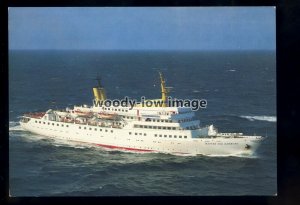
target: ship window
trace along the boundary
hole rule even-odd
[[[174,138],[177,138],[176,134],[175,136],[174,134]]]
[[[120,109],[117,110],[120,111]]]
[[[157,134],[153,135],[156,137],[157,137]]]
[[[89,128],[89,130],[92,130],[92,128]]]
[[[162,137],[161,133],[159,136],[160,137]]]
[[[49,121],[48,124],[49,125],[50,125]]]
[[[110,108],[106,108],[109,110],[110,110]]]
[[[177,128],[173,127],[172,126],[172,130],[175,130]]]
[[[133,119],[133,117],[130,118]]]
[[[157,129],[157,126],[153,126],[153,129]]]
[[[158,129],[161,129],[161,126],[158,126]]]
[[[149,126],[150,129],[152,129],[152,126]]]
[[[61,126],[64,127],[63,123]]]
[[[179,136],[179,138],[182,138],[182,136]]]
[[[139,133],[139,135],[142,135],[142,133]]]
[[[79,128],[80,129],[81,129],[80,125]]]
[[[42,123],[45,124],[45,122]]]
[[[113,133],[113,130],[111,130],[111,133]]]
[[[162,127],[162,129],[166,129],[166,127]]]
[[[134,134],[137,135],[137,133]]]
[[[167,136],[168,135],[164,135],[165,139]]]
[[[41,123],[41,121],[38,122]]]
[[[184,138],[187,138],[187,136],[184,136]]]
[[[171,130],[171,127],[167,127],[168,130]]]
[[[66,125],[66,127],[69,127],[69,125]]]
[[[146,133],[144,133],[144,136],[146,136]]]
[[[59,124],[56,125],[59,126]]]
[[[97,128],[93,129],[96,131],[97,131]]]
[[[133,133],[129,132],[129,136],[130,135]]]
[[[102,129],[99,130],[102,131]]]
[[[37,121],[34,122],[37,123]]]
[[[148,128],[149,127],[145,125],[144,128]]]
[[[51,124],[54,125],[54,123]]]
[[[172,138],[172,135],[169,135],[169,138]]]
[[[108,130],[105,130],[105,132],[108,132]]]

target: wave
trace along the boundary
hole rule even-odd
[[[277,121],[277,117],[275,116],[245,116],[243,115],[239,117],[247,119],[251,121],[258,120],[262,121],[275,122]]]
[[[235,72],[237,70],[233,69],[229,69],[231,70],[226,70],[230,72]]]
[[[23,131],[24,129],[20,126],[19,122],[13,121],[9,121],[9,131]]]

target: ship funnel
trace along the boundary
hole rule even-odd
[[[165,85],[165,80],[162,73],[160,72],[159,72],[161,84],[161,93],[162,95],[161,99],[163,102],[162,107],[167,107],[167,98],[169,91]]]
[[[93,91],[94,97],[96,101],[102,101],[106,100],[106,95],[105,90],[101,83],[101,79],[98,75],[96,79],[98,83],[99,84],[95,87],[93,87]]]

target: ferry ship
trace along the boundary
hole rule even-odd
[[[162,100],[162,104],[149,107],[143,106],[140,102],[132,107],[128,106],[99,106],[94,103],[90,106],[84,105],[76,106],[62,110],[56,110],[50,109],[46,112],[32,113],[28,113],[23,115],[20,122],[22,128],[28,131],[51,138],[55,138],[82,143],[86,143],[111,149],[116,149],[122,151],[145,152],[157,152],[173,154],[186,155],[251,155],[256,151],[264,137],[260,136],[248,136],[241,133],[220,133],[213,125],[205,126],[201,126],[199,120],[195,119],[195,112],[189,107],[169,107],[166,102],[170,90],[166,87],[164,76],[160,73],[161,98],[150,100],[153,102]],[[105,90],[98,79],[98,85],[93,88],[94,102],[103,102],[107,99]]]

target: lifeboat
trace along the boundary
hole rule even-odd
[[[93,114],[94,113],[85,111],[79,110],[78,109],[74,111],[75,114],[79,116],[85,116],[89,117],[93,115]]]
[[[45,112],[37,112],[35,113],[27,113],[23,115],[27,117],[41,119],[45,114]]]
[[[101,112],[97,114],[97,117],[103,119],[115,119],[117,115],[118,114],[110,114],[103,112]]]

